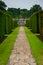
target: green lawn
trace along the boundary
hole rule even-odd
[[[30,44],[30,45],[32,52],[33,55],[36,61],[37,65],[43,65],[43,43],[37,38],[35,34],[34,34],[26,27],[24,27],[25,32],[27,37]]]
[[[13,50],[14,43],[16,39],[19,29],[19,27],[15,29],[14,30],[9,36],[8,34],[8,36],[2,43],[1,45],[0,43],[0,65],[6,65],[8,61],[12,48]]]

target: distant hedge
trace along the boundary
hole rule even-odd
[[[26,20],[26,25],[30,30],[32,27],[32,23],[31,25],[32,22],[30,18],[29,18],[27,19]],[[31,22],[30,23],[30,21],[31,21]]]
[[[18,22],[19,21],[13,18],[11,24],[11,28],[13,29],[17,27],[18,25],[17,21]]]
[[[38,33],[40,33],[41,36],[43,36],[43,11],[39,11],[35,13],[29,18],[29,22],[28,20],[26,23],[28,28],[29,26],[31,28],[33,32]],[[28,22],[28,25],[27,23]]]
[[[26,26],[29,27],[29,19],[26,19]]]
[[[18,25],[17,21],[18,22],[19,21],[15,19],[14,23],[14,27],[15,29]]]

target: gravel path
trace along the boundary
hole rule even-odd
[[[20,27],[20,31],[19,32],[15,43],[14,44],[14,48],[13,49],[10,57],[7,65],[36,65],[36,63],[32,54],[31,51],[29,44],[24,31],[23,27]]]

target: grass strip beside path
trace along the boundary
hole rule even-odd
[[[13,29],[15,30],[10,34],[9,35],[2,43],[1,45],[0,43],[0,65],[6,65],[8,61],[12,48],[13,50],[14,43],[16,39],[19,29],[19,27],[15,28],[17,29]]]
[[[43,65],[43,43],[37,38],[35,34],[34,34],[26,27],[24,27],[25,32],[27,37],[30,44],[30,45],[33,55],[35,58],[37,65]]]

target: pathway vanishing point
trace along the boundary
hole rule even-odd
[[[11,54],[7,65],[36,65],[35,59],[34,58],[31,52],[30,46],[28,42],[27,38],[24,31],[23,27],[20,27],[20,31],[19,31],[15,44],[14,42],[14,47]]]

